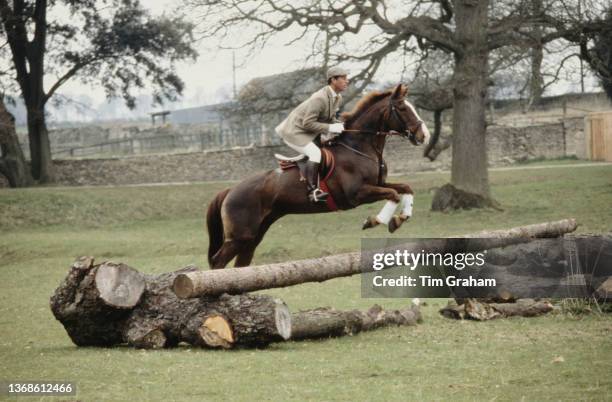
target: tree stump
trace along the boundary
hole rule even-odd
[[[432,203],[431,210],[436,211],[445,212],[450,210],[480,208],[493,208],[501,211],[501,209],[498,203],[492,199],[481,195],[467,192],[457,188],[451,184],[447,183],[437,190],[433,198]]]

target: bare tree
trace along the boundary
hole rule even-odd
[[[612,99],[612,6],[606,13],[605,21],[607,21],[606,27],[600,32],[593,37],[593,44],[590,48],[587,40],[580,41],[580,54],[583,59],[586,60],[593,71],[599,79],[602,87],[611,101]]]
[[[329,62],[359,65],[361,70],[353,77],[359,90],[369,83],[385,59],[408,46],[435,47],[453,56],[453,105],[452,184],[462,190],[489,198],[489,188],[485,136],[486,126],[485,117],[490,53],[509,46],[528,47],[534,43],[534,26],[538,25],[537,42],[546,43],[561,38],[577,41],[587,38],[588,34],[603,29],[596,16],[591,21],[577,19],[572,6],[561,0],[542,0],[542,8],[536,13],[531,6],[531,1],[501,1],[490,4],[488,0],[440,0],[422,1],[348,0],[331,2],[262,0],[255,2],[244,0],[185,0],[198,11],[204,38],[217,38],[222,46],[245,46],[253,50],[262,47],[279,32],[294,33],[294,41],[303,40],[320,41],[324,32]],[[236,43],[237,32],[248,33],[248,41]]]

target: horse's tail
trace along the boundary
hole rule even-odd
[[[212,267],[212,258],[222,246],[224,241],[223,224],[221,213],[221,206],[230,189],[228,188],[218,193],[208,207],[206,220],[209,238],[208,261],[210,266]]]

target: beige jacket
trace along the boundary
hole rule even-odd
[[[333,95],[333,90],[328,86],[325,87],[316,92],[308,99],[303,102],[292,111],[285,120],[278,125],[275,130],[285,141],[298,146],[304,146],[315,139],[319,135],[328,133],[329,128],[329,124],[339,122],[335,117],[342,101],[342,97],[339,93],[334,100]]]

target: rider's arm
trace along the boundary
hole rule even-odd
[[[327,133],[329,130],[329,124],[318,121],[321,112],[325,110],[326,105],[324,99],[314,98],[309,101],[302,120],[302,126],[305,130],[313,133],[320,134]]]

